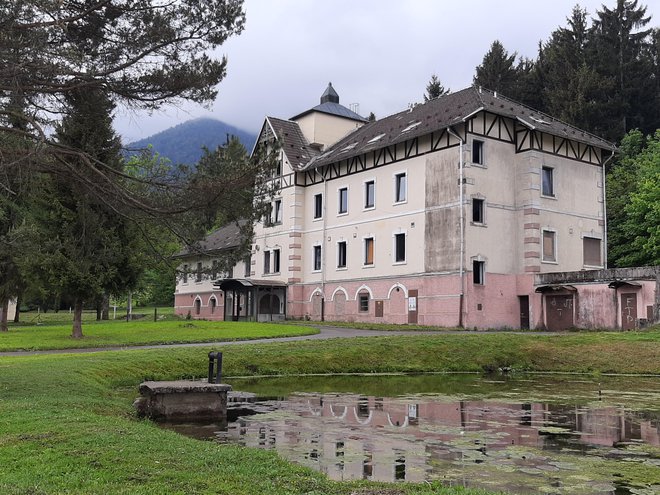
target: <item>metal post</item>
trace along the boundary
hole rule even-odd
[[[222,352],[218,351],[219,352],[209,352],[208,383],[215,383],[217,384],[221,383],[222,375]]]
[[[213,381],[214,367],[214,352],[209,352],[208,357],[209,357],[208,370],[208,383],[212,383]]]

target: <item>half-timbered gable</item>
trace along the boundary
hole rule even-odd
[[[270,218],[255,226],[249,279],[261,283],[251,304],[272,307],[270,296],[279,298],[288,317],[478,327],[558,327],[557,317],[548,304],[577,304],[576,296],[551,297],[546,289],[535,293],[535,283],[545,274],[605,268],[606,258],[604,167],[615,151],[611,143],[488,90],[472,87],[443,96],[370,123],[339,103],[338,93],[329,84],[318,105],[287,120],[267,117],[262,127],[259,142],[278,143],[283,163],[271,179],[279,186]],[[562,325],[581,320],[563,315]],[[645,296],[638,296],[640,315]]]

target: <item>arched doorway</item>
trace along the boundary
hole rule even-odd
[[[346,299],[346,294],[342,291],[338,291],[335,295],[334,299],[335,313],[336,316],[343,316],[345,313],[345,308],[347,297]]]
[[[320,320],[322,316],[323,296],[318,292],[312,296],[312,318],[316,320]]]
[[[280,314],[280,298],[275,294],[264,294],[260,300],[259,305],[259,314]]]
[[[201,301],[199,298],[195,300],[194,305],[194,314],[197,316],[199,316],[201,312]]]

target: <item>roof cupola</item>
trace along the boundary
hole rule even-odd
[[[332,86],[331,81],[328,86],[322,95],[320,99],[321,104],[328,102],[335,103],[339,104],[339,96]]]

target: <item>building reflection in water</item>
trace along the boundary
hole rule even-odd
[[[218,440],[263,448],[273,448],[286,458],[314,468],[337,480],[356,479],[421,482],[440,478],[449,484],[467,484],[500,490],[507,489],[523,493],[536,493],[536,488],[529,485],[529,479],[541,478],[552,486],[565,485],[572,469],[565,461],[567,455],[602,455],[604,448],[625,448],[628,444],[660,446],[660,423],[657,416],[634,413],[622,407],[570,406],[535,403],[512,404],[484,400],[452,401],[439,397],[392,398],[326,394],[294,394],[286,401],[278,402],[276,412],[241,418],[230,424],[226,431],[216,433]],[[502,485],[488,480],[488,467],[518,473]],[[594,480],[594,493],[616,493],[598,480]],[[557,462],[552,453],[562,453],[563,462]]]

